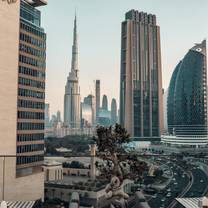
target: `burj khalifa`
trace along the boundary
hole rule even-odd
[[[64,103],[64,125],[70,128],[80,128],[80,93],[79,80],[79,76],[78,71],[79,73],[78,64],[78,50],[77,31],[77,23],[76,16],[75,14],[73,38],[72,55],[71,67],[71,71],[68,76],[65,88]]]

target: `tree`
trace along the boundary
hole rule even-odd
[[[96,167],[100,170],[101,174],[104,178],[111,180],[111,182],[106,188],[107,197],[110,198],[115,197],[124,198],[128,198],[128,195],[124,193],[121,189],[122,184],[126,178],[135,181],[139,181],[143,173],[147,168],[146,162],[139,161],[137,156],[135,153],[127,152],[125,146],[131,141],[130,137],[125,128],[122,128],[120,125],[116,124],[115,127],[109,126],[111,127],[105,127],[101,126],[97,127],[97,137],[93,138],[97,146],[97,156],[102,159],[102,162],[96,162]]]

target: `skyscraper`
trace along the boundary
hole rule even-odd
[[[206,48],[206,42],[205,40],[191,48],[182,60],[178,64],[173,72],[169,87],[167,107],[168,107],[168,129],[170,134],[174,134],[177,136],[185,135],[190,137],[192,135],[196,135],[207,136],[207,71]]]
[[[61,113],[58,109],[57,114],[57,121],[60,122],[61,122]]]
[[[108,112],[108,100],[106,95],[103,95],[102,104],[102,108],[103,110],[107,110]]]
[[[126,13],[125,20],[122,24],[121,41],[121,61],[120,84],[120,123],[127,129],[131,136],[136,137],[159,137],[163,130],[163,119],[162,96],[162,85],[161,62],[160,39],[160,29],[156,22],[156,16],[142,12],[132,10]]]
[[[0,23],[1,27],[0,40],[0,101],[0,141],[1,139],[0,152],[1,155],[13,155],[17,157],[4,159],[6,164],[3,169],[2,157],[0,160],[0,169],[5,171],[4,186],[2,186],[2,180],[0,180],[0,187],[5,187],[0,190],[0,199],[11,200],[35,200],[43,198],[44,186],[43,188],[44,179],[42,169],[44,150],[44,115],[45,93],[45,83],[46,35],[41,25],[41,12],[35,7],[46,5],[46,1],[42,0],[22,0],[10,2],[4,1],[0,1]],[[2,171],[0,177],[2,179]]]
[[[115,99],[113,97],[111,104],[111,124],[113,125],[117,123],[117,104]]]
[[[76,17],[75,15],[74,26],[74,31],[73,35],[74,35],[72,50],[72,54],[71,71],[69,74],[65,88],[64,103],[64,124],[69,127],[72,128],[80,128],[80,95],[79,80],[78,71],[79,73],[78,64],[78,50],[77,31],[77,24]]]
[[[96,100],[96,120],[97,124],[98,122],[99,118],[98,120],[99,115],[100,105],[100,80],[96,80],[95,92]]]
[[[96,96],[94,96],[90,94],[89,96],[88,94],[88,96],[84,98],[84,103],[90,106],[91,108],[92,116],[92,120],[91,125],[95,126],[96,124],[96,105],[95,101],[96,103],[95,97]]]

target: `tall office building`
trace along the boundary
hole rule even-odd
[[[17,200],[35,200],[43,198],[44,186],[44,179],[42,169],[44,149],[44,115],[45,93],[45,63],[46,35],[41,25],[41,13],[36,7],[48,4],[44,0],[22,0],[18,1],[0,1],[0,24],[1,28],[0,37],[0,104],[0,138],[1,142],[0,149],[0,155],[12,155],[17,156],[4,159],[0,158],[0,179],[0,188],[0,199],[16,201]],[[4,171],[4,178],[2,175]]]
[[[111,104],[111,124],[114,125],[117,123],[117,104],[115,99],[113,97]]]
[[[131,136],[136,137],[159,137],[163,130],[162,86],[161,58],[160,43],[160,29],[156,22],[156,16],[142,12],[131,10],[125,14],[125,21],[122,22],[121,43],[121,61],[120,84],[120,123],[127,129]]]
[[[103,95],[102,102],[102,108],[103,110],[107,110],[108,112],[108,100],[106,95]]]
[[[75,15],[74,26],[74,31],[73,35],[74,35],[72,50],[72,54],[71,71],[69,74],[65,88],[64,103],[64,124],[67,126],[71,128],[80,128],[80,93],[79,80],[78,71],[79,73],[78,64],[78,50],[77,31],[77,24],[76,17]]]
[[[207,136],[207,70],[206,47],[206,42],[205,40],[191,48],[182,60],[178,64],[173,72],[169,87],[168,96],[168,127],[169,133],[178,136],[185,135],[189,137],[195,135]]]
[[[96,100],[96,123],[98,123],[99,118],[97,117],[99,117],[100,103],[100,80],[96,80],[95,92]]]
[[[92,115],[92,120],[91,125],[94,126],[96,125],[96,101],[95,96],[94,96],[90,94],[89,96],[88,94],[88,96],[84,98],[84,104],[86,104],[90,106],[92,110],[91,109]]]
[[[57,121],[60,122],[61,122],[61,113],[58,109],[57,114]]]

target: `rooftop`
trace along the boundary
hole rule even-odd
[[[34,7],[37,7],[47,5],[47,0],[25,0],[27,3]]]

